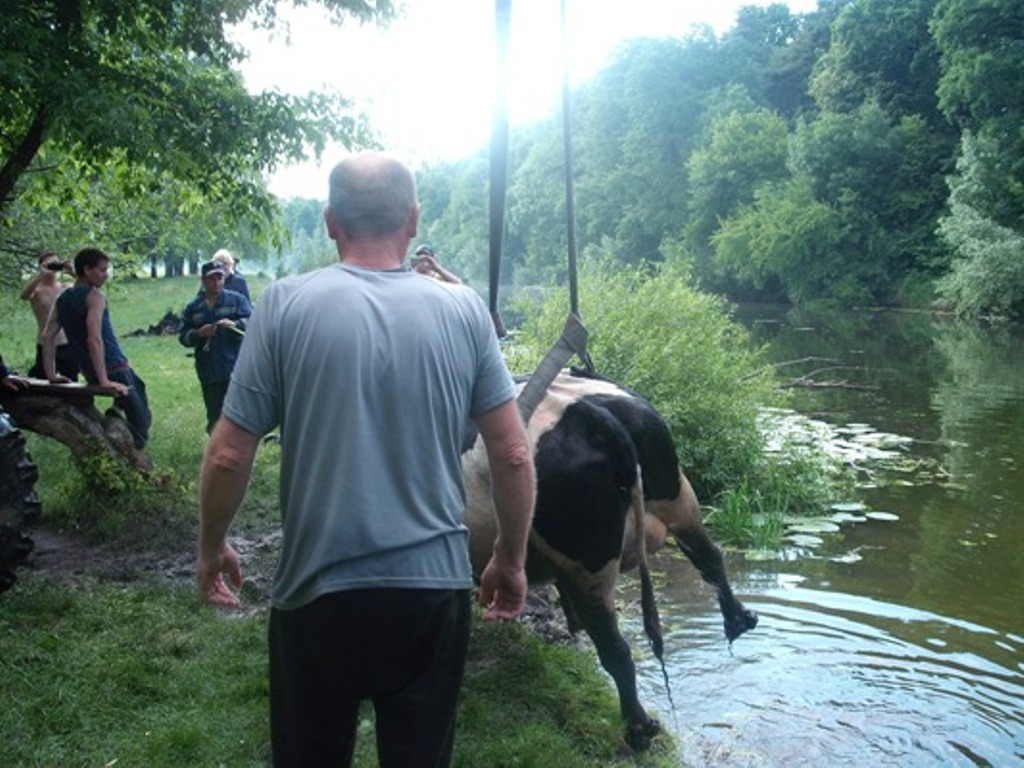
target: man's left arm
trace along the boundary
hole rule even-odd
[[[129,388],[123,383],[110,381],[105,362],[105,346],[102,336],[102,319],[106,304],[105,296],[98,290],[91,290],[86,299],[86,345],[98,385],[112,388],[122,396],[127,395]]]
[[[536,495],[536,478],[531,446],[514,397],[474,419],[485,445],[491,472],[492,494],[498,525],[498,532],[492,555],[481,576],[477,600],[488,608],[484,618],[513,620],[523,611],[527,588],[525,569],[528,541]]]
[[[235,326],[244,332],[246,329],[248,320],[251,316],[252,312],[252,307],[250,301],[243,295],[239,293],[239,300],[236,309]]]

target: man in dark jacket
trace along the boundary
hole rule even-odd
[[[207,416],[207,433],[211,432],[219,417],[244,334],[246,323],[252,312],[248,299],[240,293],[225,289],[225,270],[223,265],[215,260],[202,265],[202,292],[182,311],[179,341],[185,346],[195,348],[195,369],[201,385]]]

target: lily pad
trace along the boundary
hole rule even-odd
[[[845,512],[850,513],[863,511],[866,507],[863,503],[855,502],[848,502],[844,503],[840,503],[832,504],[830,508],[834,511],[839,512]]]
[[[870,512],[866,512],[864,517],[878,521],[897,521],[901,518],[897,515],[889,512],[874,511]]]
[[[826,519],[809,519],[788,527],[788,531],[793,533],[802,534],[837,533],[840,529],[838,525],[831,521]]]
[[[852,551],[847,553],[827,558],[832,562],[847,564],[851,564],[859,562],[863,559],[861,555],[858,552]]]
[[[779,560],[782,556],[780,552],[772,550],[753,550],[745,552],[745,559],[752,562],[761,561]]]
[[[824,540],[817,536],[801,533],[784,536],[784,540],[788,541],[797,546],[810,547],[816,547],[822,545]]]
[[[865,522],[867,518],[861,515],[858,515],[845,512],[839,512],[829,517],[828,519],[836,524]]]

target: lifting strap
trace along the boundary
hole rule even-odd
[[[566,0],[561,0],[560,5],[562,65],[563,144],[565,168],[565,196],[567,231],[568,270],[570,294],[570,313],[579,316],[578,297],[576,221],[574,195],[574,163],[572,141],[572,125],[566,7]],[[586,341],[584,337],[584,350]]]
[[[507,334],[498,309],[498,292],[502,254],[505,236],[505,218],[507,186],[509,129],[507,100],[508,84],[508,56],[511,20],[511,0],[496,0],[496,76],[494,110],[492,117],[492,134],[490,152],[489,212],[490,216],[489,243],[489,309],[499,339]]]
[[[560,337],[549,350],[520,393],[517,402],[522,419],[527,423],[559,372],[573,355],[578,356],[588,370],[593,371],[593,364],[587,349],[588,332],[579,316],[576,258],[577,254],[576,242],[568,60],[566,38],[566,0],[561,0],[561,19],[563,70],[562,84],[567,226],[568,237],[570,297],[570,310]],[[500,338],[505,332],[497,307],[501,257],[504,244],[509,132],[507,102],[507,67],[511,20],[511,0],[496,0],[497,80],[492,130],[490,164],[490,265],[489,308]]]
[[[593,371],[593,366],[587,348],[588,332],[576,314],[570,311],[561,335],[532,374],[518,397],[517,404],[524,423],[528,423],[534,411],[544,397],[545,393],[560,371],[574,354],[580,358],[589,371]]]

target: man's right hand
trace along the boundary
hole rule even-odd
[[[477,598],[478,603],[486,607],[485,620],[515,620],[523,612],[527,590],[527,580],[525,572],[521,567],[512,567],[501,564],[496,557],[492,557],[481,575]]]
[[[12,391],[16,391],[30,387],[30,382],[23,377],[16,375],[9,375],[0,379],[0,383],[5,388]]]
[[[240,601],[225,582],[224,578],[226,574],[234,589],[239,589],[243,582],[241,567],[237,553],[230,544],[226,543],[216,557],[206,561],[200,554],[197,564],[197,584],[201,599],[207,604],[224,607],[237,607]]]

